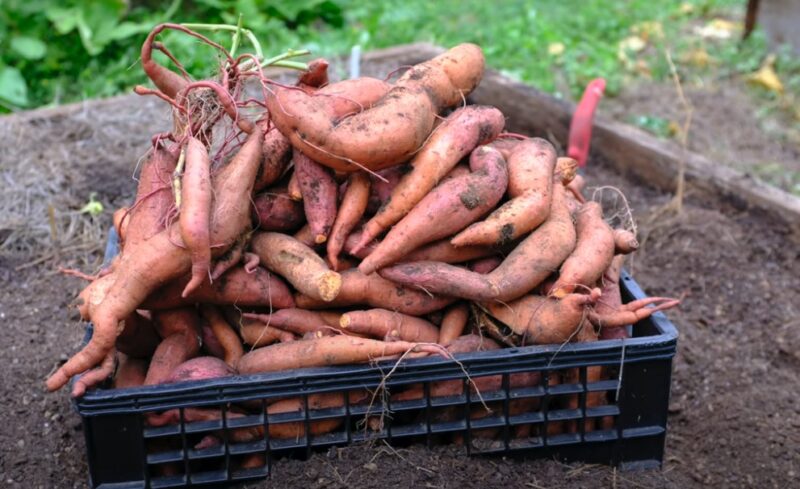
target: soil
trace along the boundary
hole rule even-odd
[[[689,194],[680,215],[662,214],[649,224],[647,219],[671,197],[613,172],[602,161],[592,160],[587,175],[589,184],[614,185],[627,195],[644,244],[629,266],[648,294],[683,297],[682,307],[667,314],[680,330],[679,349],[675,361],[664,469],[623,473],[604,466],[498,458],[468,458],[455,447],[393,449],[381,444],[333,449],[304,461],[284,460],[275,464],[272,482],[286,488],[375,487],[567,487],[584,488],[611,487],[790,487],[798,485],[800,448],[800,245],[781,223],[764,214],[740,210],[710,195]],[[114,207],[133,198],[132,165],[147,146],[149,136],[167,124],[152,124],[157,114],[138,98],[126,97],[48,118],[45,130],[37,117],[0,119],[0,167],[3,199],[23,183],[32,191],[49,184],[58,191],[46,195],[63,210],[56,218],[68,220],[94,191],[107,208],[102,217],[86,224],[81,233],[61,234],[62,253],[53,253],[52,246],[26,244],[25,237],[48,230],[47,205],[21,222],[0,221],[0,234],[6,242],[15,235],[15,246],[4,245],[0,258],[0,317],[5,327],[0,350],[0,411],[6,415],[0,431],[0,485],[26,488],[85,487],[88,481],[82,425],[65,390],[48,395],[43,388],[44,377],[80,347],[84,329],[70,303],[84,284],[80,280],[53,273],[57,265],[79,266],[90,271],[99,265],[101,236]],[[18,178],[23,160],[28,172],[39,177],[26,183]],[[730,130],[751,131],[745,121],[730,125]],[[239,487],[265,487],[264,481]],[[51,257],[29,267],[38,256]]]

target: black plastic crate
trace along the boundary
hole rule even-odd
[[[659,467],[663,458],[672,365],[677,343],[677,330],[661,312],[633,326],[631,339],[521,347],[457,355],[458,362],[436,357],[366,365],[307,369],[119,390],[95,389],[74,402],[84,424],[91,487],[107,488],[179,487],[263,478],[270,474],[273,462],[280,457],[306,457],[315,449],[380,439],[396,444],[460,443],[467,454],[504,454],[608,464],[624,469]],[[153,428],[145,423],[146,415],[177,409],[177,423]],[[624,302],[646,297],[628,273],[622,273],[621,286]],[[299,400],[300,410],[277,414],[264,411],[273,400],[287,398]],[[446,397],[431,397],[431,387],[442,381],[461,382],[460,393]],[[422,387],[419,398],[394,402],[389,395],[415,385]],[[587,383],[587,367],[607,367],[609,380]],[[340,405],[313,409],[319,394],[340,394]],[[494,387],[475,393],[467,376],[475,382],[486,376]],[[536,383],[515,387],[515,373],[538,376]],[[586,398],[599,391],[607,404],[587,408]],[[218,444],[205,448],[194,448],[204,437],[214,434]],[[325,434],[313,434],[320,422],[336,427]],[[194,422],[194,408],[202,408],[208,419]],[[566,372],[573,381],[551,385],[551,379],[563,378]],[[106,257],[117,252],[113,236]],[[282,429],[294,434],[288,438],[277,436]]]

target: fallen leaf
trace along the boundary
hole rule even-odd
[[[694,5],[690,3],[686,2],[685,2],[680,5],[678,12],[683,15],[689,15],[693,13],[694,13],[695,9]]]
[[[775,58],[775,54],[770,54],[765,60],[761,67],[757,71],[746,76],[747,82],[761,87],[779,94],[783,93],[784,88],[782,83],[774,68]]]
[[[723,19],[713,19],[704,26],[695,28],[695,33],[701,37],[708,39],[728,39],[732,37],[734,33],[740,30],[741,26],[740,24]]]
[[[548,54],[556,57],[561,55],[565,52],[565,47],[563,43],[559,42],[555,42],[548,45]]]
[[[683,59],[685,62],[694,66],[703,68],[709,66],[713,60],[713,59],[703,47],[699,48],[693,49],[684,54]]]
[[[662,39],[664,35],[663,27],[661,23],[657,21],[644,21],[633,25],[631,28],[631,32],[638,36],[645,42],[647,42],[652,39]]]

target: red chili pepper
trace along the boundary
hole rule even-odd
[[[605,90],[606,82],[603,78],[598,78],[593,80],[588,84],[578,105],[575,111],[570,125],[567,155],[577,161],[580,167],[584,167],[588,156],[592,132],[592,123],[595,110]]]

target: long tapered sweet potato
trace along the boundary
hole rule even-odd
[[[303,205],[306,217],[317,244],[324,243],[327,239],[335,220],[337,212],[337,197],[338,187],[333,177],[332,171],[316,162],[303,153],[295,149],[293,153],[293,158],[295,166],[295,175],[302,194]]]
[[[191,254],[192,266],[192,277],[181,294],[185,297],[209,279],[209,271],[211,266],[210,219],[212,204],[212,192],[210,178],[210,159],[207,148],[197,139],[190,136],[185,149],[185,168],[182,180],[181,193],[181,204],[179,220],[182,241]]]
[[[239,363],[239,371],[243,374],[305,368],[368,362],[373,359],[413,352],[438,353],[438,349],[426,345],[400,341],[386,342],[343,335],[312,339],[307,339],[285,343],[275,344],[255,350],[244,355]]]
[[[482,77],[484,66],[483,54],[476,45],[462,44],[435,58],[414,67],[396,82],[394,87],[371,107],[343,120],[331,116],[330,109],[322,97],[306,95],[303,91],[276,88],[266,101],[275,125],[291,140],[292,144],[317,162],[341,171],[354,171],[362,167],[376,170],[407,161],[422,145],[434,126],[434,117],[441,109],[461,102],[465,96],[475,88]]]
[[[113,345],[119,330],[119,322],[136,309],[150,293],[166,283],[187,273],[191,267],[191,259],[187,250],[175,245],[178,234],[177,226],[173,225],[143,242],[129,253],[125,253],[115,266],[113,283],[102,302],[90,310],[90,316],[95,328],[93,337],[87,345],[57,370],[47,381],[47,388],[54,391],[67,383],[71,377],[92,367],[102,360]],[[212,249],[212,256],[218,256],[226,251],[250,225],[250,196],[253,184],[262,156],[260,149],[261,131],[256,127],[234,158],[218,172],[213,182],[215,203],[212,215],[211,241],[216,247]]]
[[[236,368],[239,360],[244,353],[241,340],[224,317],[215,306],[205,304],[201,308],[201,313],[203,317],[209,324],[217,340],[224,350],[224,362],[232,368]]]
[[[303,212],[303,205],[290,197],[288,193],[282,189],[274,189],[260,194],[254,197],[253,201],[254,219],[255,228],[262,231],[273,231],[290,232],[295,231],[301,227],[305,221],[305,216]]]
[[[211,279],[212,283],[232,268],[238,265],[242,260],[246,243],[248,236],[242,235],[233,246],[232,246],[223,254],[217,258],[211,271]]]
[[[624,255],[619,254],[614,256],[611,263],[608,268],[603,274],[601,281],[601,296],[594,308],[593,314],[601,316],[615,313],[623,307],[619,281],[621,276],[622,267],[625,259]],[[611,328],[595,324],[599,329],[599,339],[606,339],[627,338],[629,335],[625,327]]]
[[[505,122],[502,113],[493,107],[479,106],[467,106],[452,113],[436,130],[411,162],[412,170],[403,177],[393,190],[390,198],[366,224],[362,236],[362,241],[356,246],[356,250],[364,246],[377,237],[385,230],[399,221],[408,213],[457,165],[459,161],[476,147],[489,142],[501,132]]]
[[[343,330],[367,335],[380,339],[398,339],[403,341],[433,343],[438,341],[439,335],[439,329],[434,325],[423,319],[384,309],[373,309],[364,311],[351,311],[342,315],[339,324]]]
[[[575,247],[576,233],[571,216],[565,202],[565,189],[558,185],[554,187],[550,213],[547,220],[514,248],[498,267],[485,276],[460,267],[438,262],[417,262],[403,263],[381,269],[379,274],[388,280],[410,287],[418,287],[431,293],[480,301],[498,300],[507,301],[520,297],[532,290],[557,269]]]
[[[253,187],[253,192],[258,192],[276,182],[284,173],[291,158],[290,144],[288,139],[278,130],[274,128],[265,132],[262,143],[262,152],[264,158]]]
[[[507,303],[487,302],[482,305],[493,316],[507,325],[517,334],[523,337],[523,344],[556,344],[568,341],[577,332],[588,312],[588,306],[594,302],[600,294],[595,294],[570,294],[560,299],[535,295],[528,295]]]
[[[560,267],[560,273],[558,279],[552,288],[551,294],[559,297],[572,292],[581,286],[592,288],[610,265],[614,255],[615,244],[614,233],[610,226],[603,220],[602,208],[598,202],[586,202],[578,212],[576,225],[577,239],[575,248]]]
[[[129,210],[129,216],[124,232],[124,242],[123,255],[126,249],[129,250],[163,230],[169,210],[173,207],[175,202],[171,191],[170,182],[178,160],[179,152],[177,145],[167,148],[156,145],[151,151],[150,155],[145,161],[140,172],[136,198]]]
[[[470,160],[471,173],[447,180],[435,188],[427,195],[399,222],[394,226],[377,248],[362,261],[358,269],[367,274],[402,259],[406,253],[424,244],[449,236],[484,215],[498,203],[505,191],[508,180],[506,164],[500,152],[488,146],[481,146],[472,152]]]
[[[156,349],[151,359],[144,385],[153,385],[165,382],[176,367],[182,363],[196,356],[199,351],[200,345],[198,340],[200,329],[200,319],[195,309],[186,307],[177,309],[153,312],[153,318],[157,329],[164,339]]]
[[[439,330],[438,344],[448,345],[462,335],[466,327],[469,316],[469,305],[465,302],[459,302],[449,307],[446,311]]]
[[[222,305],[236,305],[242,307],[271,307],[276,309],[294,307],[294,301],[291,293],[285,282],[262,267],[257,267],[253,273],[248,273],[243,267],[239,266],[228,271],[212,284],[208,283],[203,285],[187,297],[183,298],[180,293],[188,280],[188,276],[177,279],[150,294],[142,304],[143,308],[155,310],[169,309],[189,304],[202,303]]]
[[[637,250],[640,245],[633,232],[625,229],[615,229],[614,232],[615,254],[629,254]]]
[[[501,301],[513,300],[531,291],[559,267],[575,248],[576,238],[575,227],[565,202],[566,197],[564,187],[556,184],[553,188],[553,195],[548,219],[526,238],[516,246],[497,268],[487,275],[492,284],[496,286],[500,293],[494,298]]]
[[[342,282],[340,275],[336,272],[330,270],[322,259],[309,248],[293,238],[289,236],[277,233],[264,232],[255,234],[251,242],[252,249],[259,257],[264,266],[282,276],[299,291],[313,298],[331,302],[338,295]]]
[[[483,221],[473,224],[455,236],[450,242],[456,246],[471,245],[503,245],[529,232],[545,221],[549,214],[553,182],[553,173],[556,161],[556,152],[551,143],[539,138],[532,138],[516,144],[506,155],[509,177],[508,192],[511,199],[494,211]]]
[[[327,245],[327,257],[335,270],[339,271],[338,257],[344,246],[346,240],[365,212],[369,200],[371,180],[366,172],[355,172],[349,177],[347,187],[342,198]]]
[[[326,328],[340,329],[339,324],[340,313],[331,311],[313,311],[295,308],[288,308],[279,310],[269,314],[253,314],[245,313],[244,318],[255,319],[266,325],[288,331],[300,335]]]
[[[284,330],[265,324],[259,320],[247,317],[242,317],[239,324],[239,331],[243,340],[246,344],[256,348],[272,344],[281,340],[281,337],[292,334]]]
[[[317,309],[329,307],[339,307],[357,305],[367,305],[377,308],[387,309],[410,315],[423,315],[440,309],[450,304],[457,299],[432,295],[422,291],[398,285],[375,274],[365,275],[357,269],[351,269],[341,272],[342,285],[338,295],[334,300],[327,302],[302,295],[295,296],[296,307],[307,309]]]
[[[143,70],[161,92],[172,99],[189,84],[189,80],[184,79],[178,74],[159,64],[153,60],[152,55],[155,42],[155,37],[163,31],[167,26],[164,24],[160,24],[151,31],[142,45],[140,56]]]

